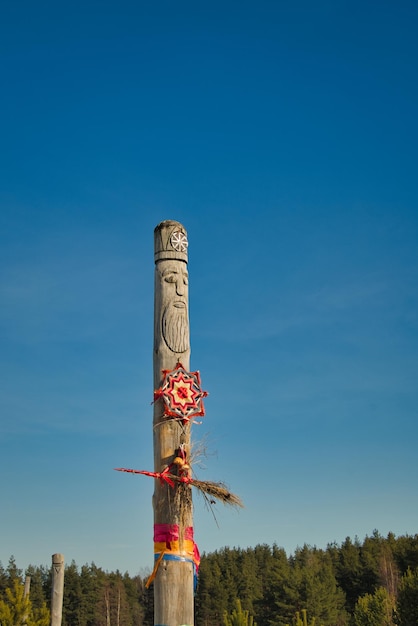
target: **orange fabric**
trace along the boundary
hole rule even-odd
[[[154,542],[154,553],[157,554],[163,552],[163,551],[167,554],[174,554],[180,556],[188,556],[194,560],[195,549],[194,546],[195,546],[194,541],[190,540],[184,540],[182,549],[180,552],[180,542],[176,540],[175,541],[165,542]]]

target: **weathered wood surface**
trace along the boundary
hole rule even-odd
[[[61,626],[62,622],[63,597],[64,591],[64,554],[57,553],[52,556],[52,580],[51,603],[51,626]]]
[[[154,232],[155,256],[154,348],[154,389],[159,389],[162,383],[162,370],[172,370],[180,360],[186,370],[190,370],[190,348],[188,303],[187,234],[183,226],[176,221],[165,221],[158,225]],[[162,560],[159,566],[154,583],[154,625],[174,626],[194,624],[193,571],[193,564],[189,562]],[[166,467],[171,464],[180,445],[184,445],[188,456],[190,451],[190,423],[183,425],[180,420],[168,419],[163,416],[164,408],[162,399],[155,401],[153,418],[154,456],[154,467],[156,472],[160,472]],[[193,517],[191,489],[186,487],[186,497],[179,498],[179,485],[174,488],[155,479],[153,502],[155,524],[177,524],[180,529],[180,551],[182,542],[184,528],[193,526]]]
[[[30,596],[30,594],[31,576],[26,575],[25,579],[24,588],[24,598],[26,598]],[[25,615],[22,621],[22,626],[26,626],[28,615]]]
[[[24,596],[25,598],[29,596],[30,594],[31,576],[27,576],[25,577],[24,590]]]

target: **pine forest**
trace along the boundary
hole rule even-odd
[[[226,547],[214,552],[202,555],[195,598],[195,626],[418,626],[418,535],[396,536],[390,532],[386,538],[375,531],[362,541],[348,538],[340,545],[333,543],[322,549],[305,545],[290,555],[276,545],[258,545],[246,549]],[[62,626],[153,626],[153,588],[146,588],[147,577],[133,576],[126,573],[105,571],[93,563],[80,566],[73,562],[66,566]],[[12,555],[7,565],[0,564],[0,626],[11,626],[24,622],[28,626],[48,626],[51,589],[51,567],[31,565],[22,572]],[[26,576],[31,578],[29,597],[24,597],[23,587]]]

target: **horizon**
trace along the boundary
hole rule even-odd
[[[389,531],[386,536],[381,535],[377,529],[374,529],[372,533],[367,534],[363,537],[353,536],[355,537],[347,536],[340,542],[330,541],[324,546],[311,545],[306,543],[296,546],[293,550],[289,551],[275,542],[271,544],[261,543],[254,543],[253,545],[244,547],[238,546],[221,546],[209,552],[200,553],[202,557],[221,552],[225,550],[243,550],[241,551],[253,550],[259,546],[266,546],[272,549],[275,547],[284,550],[288,559],[295,555],[298,551],[306,547],[310,549],[315,549],[326,552],[331,547],[341,548],[344,543],[349,539],[353,544],[360,543],[362,546],[366,540],[377,535],[386,541],[392,534],[396,540],[405,537],[417,537],[418,533],[413,535],[408,533],[397,535]],[[94,566],[107,573],[119,572],[123,575],[128,573],[130,577],[138,576],[143,579],[148,578],[152,571],[153,562],[148,566],[142,567],[140,571],[134,572],[117,568],[110,570],[103,568],[100,564],[93,561],[89,562],[77,563],[74,559],[70,562],[64,561],[64,567],[76,565],[79,570],[84,566]],[[7,566],[12,560],[23,577],[27,571],[31,567],[52,568],[52,554],[50,564],[44,563],[28,563],[25,568],[15,560],[14,555],[10,555],[6,563],[0,561],[0,566],[7,570]]]

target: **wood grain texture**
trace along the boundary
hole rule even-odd
[[[52,556],[52,580],[51,603],[51,626],[61,626],[62,620],[63,599],[64,589],[64,554],[57,553]]]
[[[190,368],[190,342],[188,305],[187,234],[183,226],[176,221],[165,221],[158,225],[154,231],[155,259],[154,344],[154,389],[160,389],[163,379],[162,370],[173,370],[179,361],[188,372]],[[193,564],[187,561],[162,560],[157,572],[154,584],[154,623],[158,625],[171,626],[192,625],[194,621]],[[159,398],[154,405],[153,428],[154,458],[154,471],[160,472],[173,462],[178,448],[183,445],[188,456],[190,449],[190,423],[183,425],[180,420],[165,418],[163,400]],[[156,480],[153,501],[154,524],[175,524],[179,526],[180,553],[184,537],[184,529],[193,525],[193,517],[191,488],[177,485],[173,488]]]

